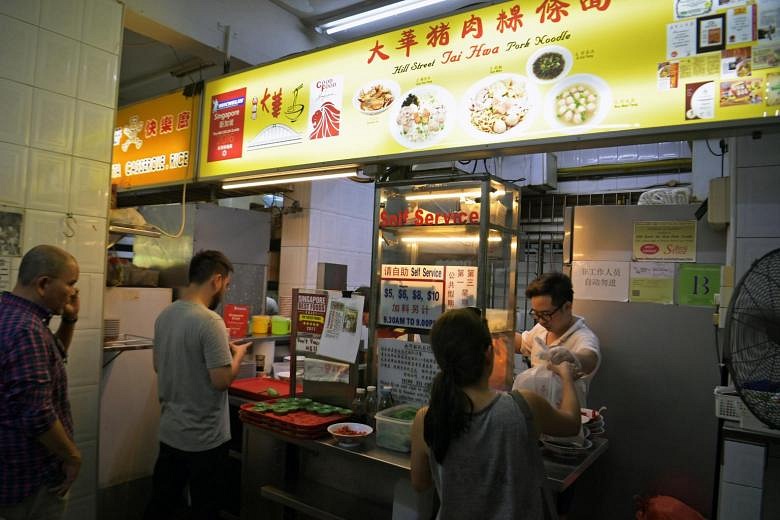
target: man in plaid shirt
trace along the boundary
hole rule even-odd
[[[81,465],[81,455],[73,440],[73,423],[67,393],[66,360],[79,310],[78,282],[79,270],[75,258],[62,249],[47,245],[39,245],[30,250],[21,261],[17,283],[12,292],[3,292],[0,296],[0,517],[7,520],[62,517],[65,507],[65,495],[77,476]],[[61,323],[55,335],[48,327],[52,315],[62,315]]]

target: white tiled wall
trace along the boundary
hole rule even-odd
[[[3,51],[0,55],[0,76],[26,84],[33,84],[36,64],[35,55],[37,47],[38,29],[34,26],[14,18],[5,16],[0,19],[0,47]]]
[[[323,262],[347,265],[347,288],[370,284],[371,243],[373,219],[374,188],[372,184],[360,184],[347,180],[327,180],[314,182],[296,188],[294,196],[305,209],[302,213],[285,215],[283,220],[279,288],[280,296],[290,295],[292,288],[316,288],[317,264]]]
[[[0,204],[6,204],[20,207],[24,205],[26,184],[27,184],[28,152],[28,148],[23,146],[15,145],[10,143],[0,142],[0,185],[4,186],[0,194]]]
[[[29,145],[31,120],[30,116],[32,107],[33,93],[33,87],[20,83],[0,78],[0,112],[4,115],[0,120],[0,142],[13,143],[23,145]]]
[[[82,307],[67,366],[76,438],[84,460],[79,478],[72,489],[66,518],[87,520],[96,518],[97,466],[99,392],[102,357],[102,326],[107,210],[110,185],[110,146],[116,106],[119,56],[122,34],[122,4],[113,0],[0,0],[0,145],[0,204],[24,211],[23,252],[41,243],[59,245],[75,255],[80,264]],[[17,275],[19,258],[12,260],[12,275]],[[57,327],[60,321],[55,319],[51,327]]]
[[[780,246],[780,176],[777,171],[780,166],[780,150],[775,136],[767,135],[760,139],[748,137],[739,138],[736,142],[736,222],[732,223],[736,228],[736,251],[735,281],[740,279],[754,261],[768,252]]]

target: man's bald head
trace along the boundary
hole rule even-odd
[[[49,245],[39,245],[34,247],[23,256],[20,266],[18,277],[18,284],[25,286],[31,286],[38,277],[45,276],[56,278],[62,276],[68,266],[72,264],[76,264],[76,259],[68,252],[58,247]]]

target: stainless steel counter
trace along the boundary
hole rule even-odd
[[[103,351],[107,353],[111,352],[115,353],[130,350],[138,350],[149,349],[153,347],[153,341],[149,338],[137,336],[125,335],[122,338],[110,341],[105,341],[104,344]]]
[[[256,335],[254,334],[241,339],[235,341],[281,341],[289,341],[291,335]]]
[[[353,499],[365,504],[360,511],[363,515],[371,513],[372,518],[389,517],[394,499],[393,490],[400,479],[409,480],[410,455],[377,447],[373,437],[364,440],[361,446],[353,448],[342,447],[331,438],[312,440],[301,439],[244,424],[242,495],[242,518],[251,518],[251,512],[260,510],[269,511],[269,518],[282,518],[282,505],[312,514],[317,510],[327,511],[334,504],[323,494]],[[604,438],[593,438],[593,447],[580,457],[560,459],[544,456],[548,488],[555,492],[563,491],[573,483],[607,450],[608,440]]]

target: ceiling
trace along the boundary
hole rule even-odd
[[[274,16],[273,24],[281,26],[275,34],[260,30],[240,35],[246,43],[260,49],[274,49],[260,55],[267,59],[245,61],[232,56],[228,71],[233,72],[292,54],[309,51],[321,46],[349,41],[377,33],[448,15],[458,10],[491,3],[471,0],[446,0],[438,4],[328,36],[316,34],[314,28],[318,24],[330,19],[394,3],[386,0],[245,0],[245,10],[262,14],[282,10],[293,16],[286,17]],[[141,22],[142,15],[133,11],[133,2],[129,2],[126,14],[119,87],[119,107],[175,90],[191,83],[219,76],[226,71],[223,51],[209,46],[157,23]],[[288,34],[308,32],[310,37],[285,40],[279,32]],[[323,43],[301,48],[301,41],[315,41]],[[202,2],[209,4],[207,0],[192,0],[193,3]]]

